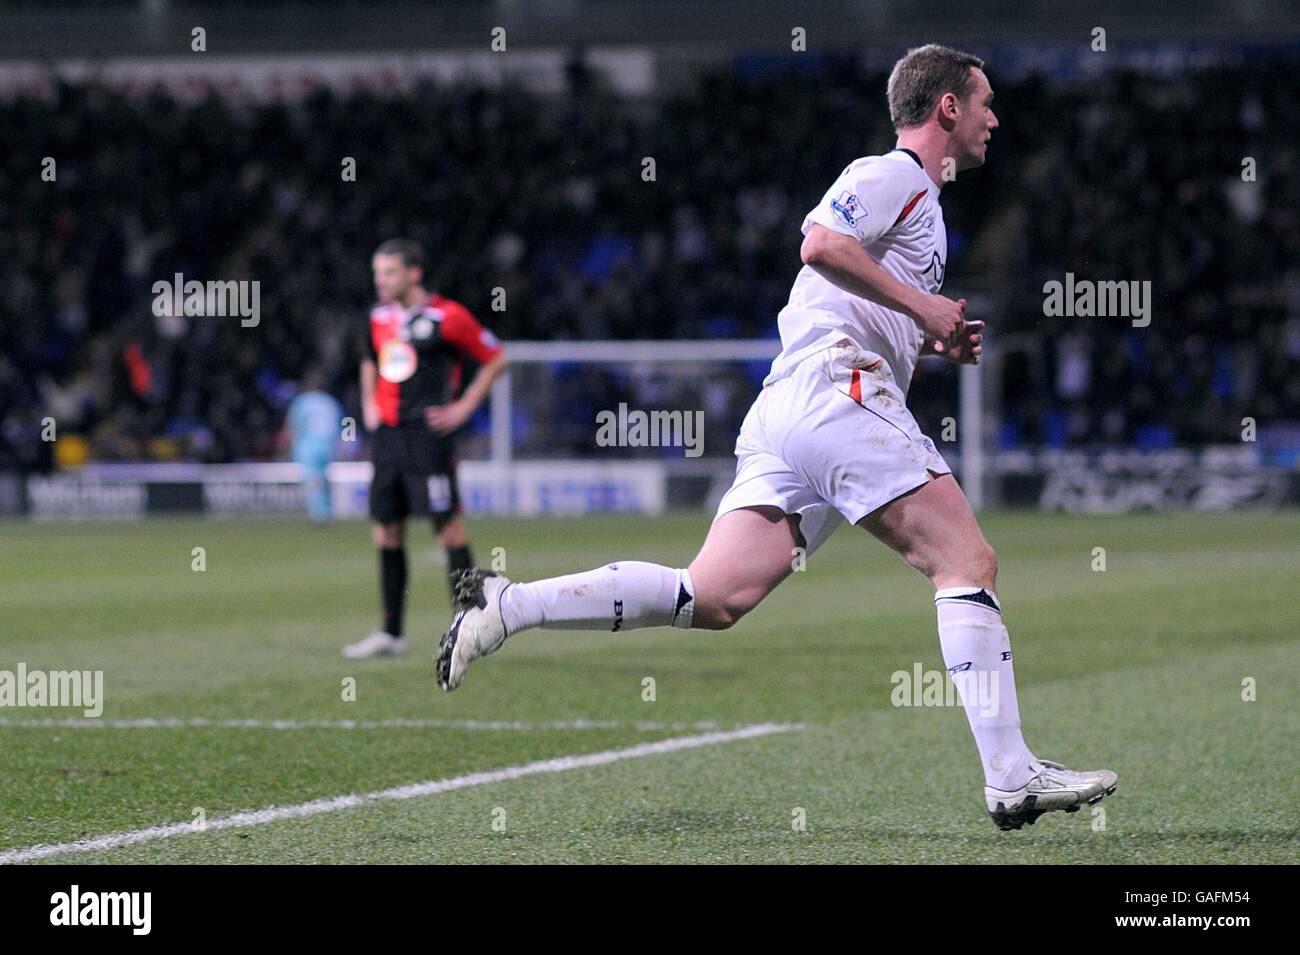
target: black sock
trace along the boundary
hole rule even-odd
[[[407,585],[407,564],[405,548],[379,548],[381,592],[383,611],[383,630],[396,637],[402,636],[405,594]]]
[[[460,548],[447,548],[448,562],[448,578],[453,604],[455,599],[455,578],[459,571],[471,568],[474,564],[469,546],[465,545]]]

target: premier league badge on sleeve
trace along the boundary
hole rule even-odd
[[[831,200],[830,204],[835,215],[850,226],[855,226],[858,220],[866,215],[860,204],[857,195],[845,191],[840,193],[839,197]]]

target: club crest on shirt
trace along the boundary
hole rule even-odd
[[[845,190],[838,197],[831,200],[830,204],[834,215],[850,226],[855,226],[858,219],[866,217],[866,212],[861,206],[857,196]]]
[[[429,317],[421,316],[411,323],[410,330],[412,338],[419,340],[423,340],[429,338],[433,331],[434,326],[433,322]]]

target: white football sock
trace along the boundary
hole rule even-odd
[[[508,632],[512,634],[531,627],[562,629],[619,631],[660,626],[690,627],[694,608],[694,586],[688,571],[640,561],[620,561],[591,571],[535,581],[513,583],[502,593],[500,606]]]
[[[1023,740],[1011,656],[1009,635],[1004,625],[996,596],[981,588],[972,586],[939,589],[935,597],[942,654],[949,672],[961,695],[971,729],[979,749],[987,786],[1012,792],[1024,785],[1039,768],[1036,759]]]

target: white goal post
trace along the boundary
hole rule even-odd
[[[581,363],[602,364],[772,361],[780,351],[780,341],[775,339],[660,341],[509,341],[505,350],[514,369],[533,364]],[[965,365],[960,368],[958,413],[960,445],[958,461],[963,487],[974,508],[982,507],[985,463],[982,437],[984,433],[981,366]],[[508,473],[515,458],[513,430],[514,380],[509,366],[493,385],[490,402],[491,434],[489,459],[498,473]]]

